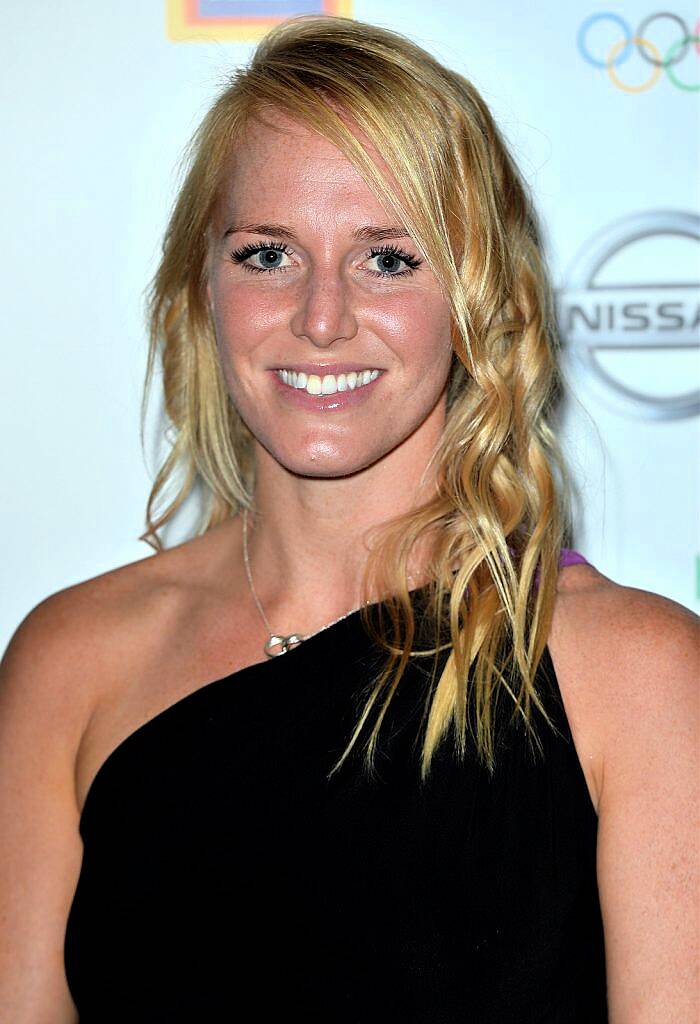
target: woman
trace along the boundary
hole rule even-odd
[[[290,1013],[322,1021],[653,1022],[691,1020],[696,1004],[693,844],[697,618],[669,599],[613,583],[564,544],[569,530],[567,477],[550,415],[559,385],[551,299],[532,202],[491,116],[473,86],[401,36],[359,22],[329,17],[296,19],[271,32],[216,101],[194,138],[189,171],[176,202],[151,294],[150,383],[158,354],[174,445],[154,484],[144,534],[158,554],[52,595],[25,617],[3,660],[1,719],[3,941],[0,1018],[18,1022],[277,1020]],[[195,485],[208,500],[199,534],[167,550],[158,536]],[[179,472],[179,488],[157,513],[157,504]]]

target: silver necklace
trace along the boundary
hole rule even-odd
[[[257,595],[253,584],[249,561],[247,539],[247,509],[243,510],[243,549],[246,572],[249,585],[251,592],[269,635],[264,645],[264,652],[270,658],[279,656],[294,648],[304,641],[329,628],[354,613],[359,609],[354,609],[311,634],[303,635],[295,632],[287,636],[277,634],[273,632]]]

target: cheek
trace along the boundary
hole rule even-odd
[[[220,347],[234,354],[238,352],[245,352],[270,333],[289,323],[289,303],[282,294],[271,293],[260,288],[248,287],[242,284],[219,291],[215,290],[212,308],[213,318]]]
[[[240,310],[236,307],[236,313],[230,304],[224,304],[215,296],[210,308],[217,353],[228,389],[234,399],[237,398],[239,376],[238,365],[240,355],[250,348],[250,341],[246,331],[246,319],[240,315]]]
[[[452,355],[450,310],[441,295],[436,295],[431,292],[411,294],[410,301],[398,301],[392,306],[386,307],[381,315],[374,317],[378,334],[388,342],[408,372],[422,375],[441,376],[445,363],[449,364]]]
[[[233,370],[255,346],[256,340],[264,329],[260,322],[261,307],[259,302],[246,299],[245,293],[237,295],[231,290],[224,295],[214,293],[211,311],[218,353],[230,388],[235,390],[238,373]]]
[[[354,308],[360,335],[366,331],[388,347],[409,375],[432,380],[444,375],[443,370],[451,362],[450,311],[441,294],[429,290],[407,290],[393,295],[358,296]],[[212,290],[212,311],[220,355],[228,367],[270,337],[288,333],[295,308],[295,296],[290,289],[267,289],[241,282]]]

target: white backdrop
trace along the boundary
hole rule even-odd
[[[30,608],[54,591],[151,553],[139,536],[155,463],[152,429],[144,462],[139,439],[139,408],[146,353],[142,295],[155,266],[184,145],[229,71],[249,57],[257,30],[246,28],[244,14],[277,10],[285,16],[324,9],[323,3],[234,3],[227,0],[122,0],[117,4],[72,0],[4,0],[0,45],[3,229],[1,262],[3,346],[0,648]],[[521,2],[358,0],[324,7],[405,33],[473,81],[489,104],[537,198],[544,224],[569,359],[566,372],[571,392],[563,421],[566,448],[583,498],[575,546],[604,573],[622,583],[662,593],[700,612],[698,512],[698,282],[698,91],[700,42],[696,38],[682,48],[681,18],[690,33],[698,33],[691,4],[659,14],[645,3],[614,3],[611,16],[585,23],[596,10],[583,2],[539,2],[529,12]],[[675,62],[665,71],[643,57],[668,53]],[[624,49],[625,34],[644,41]]]

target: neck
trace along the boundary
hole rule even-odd
[[[408,459],[409,465],[374,465],[354,475],[340,478],[303,478],[281,472],[279,464],[265,452],[257,464],[253,508],[247,519],[247,547],[253,587],[273,633],[310,633],[369,601],[378,599],[377,593],[362,594],[362,577],[369,552],[370,536],[374,528],[427,501],[435,491],[434,477],[420,478],[425,464]],[[413,589],[425,580],[425,545],[413,556],[409,566],[409,589]]]

